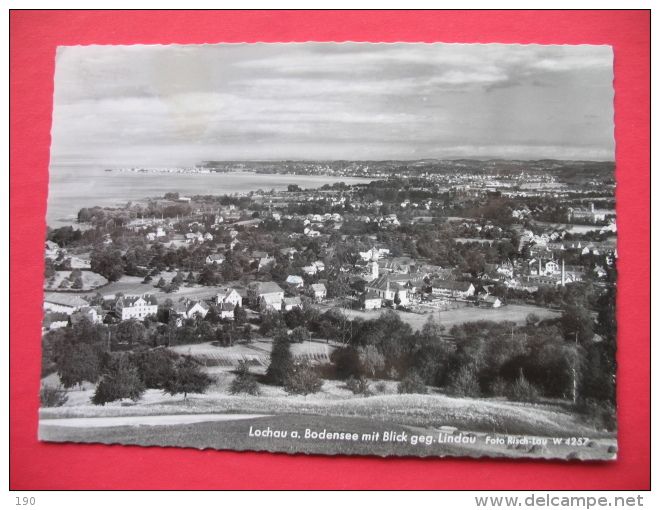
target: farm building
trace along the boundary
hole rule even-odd
[[[89,306],[89,303],[83,299],[77,296],[58,293],[47,293],[44,298],[44,310],[49,310],[55,312],[61,312],[69,315],[75,311],[83,307]]]
[[[440,280],[436,280],[432,286],[432,295],[437,296],[450,297],[456,299],[464,299],[474,295],[475,291],[475,287],[469,282],[446,281]]]

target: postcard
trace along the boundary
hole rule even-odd
[[[298,453],[436,457],[451,456],[607,460],[617,457],[616,380],[616,243],[613,54],[611,46],[406,43],[309,43],[60,47],[57,51],[45,260],[42,379],[39,437],[42,441],[161,446]]]

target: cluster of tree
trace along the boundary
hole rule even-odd
[[[556,328],[540,333],[537,327],[534,343],[512,324],[480,322],[453,328],[451,332],[453,338],[444,335],[441,327],[430,319],[419,332],[414,332],[393,313],[385,313],[381,320],[366,321],[354,330],[348,346],[335,352],[333,359],[338,377],[343,379],[377,376],[401,381],[399,391],[403,393],[410,392],[414,389],[423,392],[425,385],[441,387],[453,394],[474,397],[492,393],[492,384],[499,378],[514,382],[519,376],[520,366],[541,377],[540,367],[545,366],[543,373],[547,379],[539,380],[550,394],[554,391],[554,396],[562,396],[572,388],[572,380],[554,376],[558,366],[566,365],[571,347],[562,337]],[[556,356],[551,363],[546,365],[544,356],[547,350]],[[563,369],[568,378],[572,364]]]
[[[416,333],[395,313],[390,311],[373,320],[349,320],[338,308],[325,312],[296,313],[295,324],[303,325],[322,337],[343,341],[345,346],[334,351],[332,358],[334,376],[351,382],[357,393],[367,394],[364,378],[387,378],[400,381],[398,392],[425,392],[426,385],[442,388],[452,395],[473,397],[486,396],[502,396],[516,400],[536,400],[542,397],[597,402],[597,409],[611,409],[614,401],[615,345],[614,304],[613,294],[610,290],[599,299],[598,318],[579,301],[565,303],[561,319],[541,321],[532,315],[525,326],[517,326],[513,323],[480,321],[456,326],[446,335],[443,328],[431,319]],[[271,357],[276,361],[269,370],[270,380],[280,382],[291,371],[288,347],[292,336],[287,336],[285,341],[277,341]],[[285,321],[284,314],[272,312],[272,328],[280,327]],[[602,427],[613,427],[611,412],[601,423]],[[596,330],[602,338],[599,342],[593,340]]]
[[[49,228],[47,234],[47,240],[54,242],[61,248],[67,248],[73,246],[77,246],[81,239],[84,232],[79,229],[74,230],[72,226],[66,226],[55,229]]]
[[[586,232],[580,233],[576,233],[566,232],[564,235],[563,240],[567,241],[576,240],[581,240],[591,242],[601,242],[605,241],[609,238],[617,236],[616,232],[610,230],[606,230],[605,232],[601,233],[599,228]]]
[[[90,208],[82,208],[78,213],[77,218],[79,223],[86,223],[94,225],[103,226],[112,223],[116,226],[124,226],[137,217],[137,212],[129,207],[125,208],[103,208],[99,206],[95,206]]]
[[[110,350],[110,341],[107,327],[89,322],[84,318],[71,327],[58,329],[45,334],[42,343],[43,360],[42,369],[45,375],[56,371],[64,388],[71,388],[75,386],[81,386],[86,381],[94,383],[98,380],[100,373],[103,356]]]
[[[242,340],[249,341],[253,338],[251,327],[245,328],[245,312],[239,307],[235,307],[239,312],[239,318],[232,321],[225,321],[219,318],[218,314],[211,308],[204,320],[199,317],[183,320],[180,327],[176,318],[171,316],[166,324],[158,323],[147,331],[146,344],[150,346],[165,346],[170,347],[180,345],[186,345],[209,342],[214,342],[217,346],[229,347]]]
[[[83,289],[84,284],[82,275],[82,271],[79,269],[75,269],[68,275],[61,280],[59,287],[61,289],[66,289],[79,290]],[[54,275],[50,277],[50,282],[54,281],[53,278]]]
[[[202,371],[199,366],[192,358],[179,355],[167,349],[154,349],[127,353],[107,354],[104,358],[98,384],[92,399],[92,404],[101,405],[123,399],[139,400],[147,389],[159,389],[171,395],[184,394],[184,401],[189,393],[203,393],[215,381],[212,377]]]
[[[45,262],[44,277],[46,281],[50,280],[54,282],[54,278],[56,273],[56,267],[54,262],[51,258],[47,257],[46,259],[45,257]]]
[[[119,208],[112,208],[96,206],[90,208],[86,207],[81,209],[78,213],[77,218],[79,223],[86,223],[96,226],[107,227],[110,223],[114,227],[122,227],[127,225],[132,221],[139,218],[148,218],[152,217],[163,218],[173,218],[190,216],[192,212],[192,208],[190,204],[179,203],[175,204],[168,203],[162,204],[154,200],[150,200],[146,207],[139,204],[133,204],[129,202],[125,207]],[[169,201],[178,199],[178,193],[167,193],[165,198]]]
[[[50,258],[45,259],[44,279],[51,288],[55,283],[56,271],[71,270],[71,259],[65,256],[63,251],[60,251],[58,258],[54,261]],[[61,281],[59,287],[62,289],[72,289],[77,290],[82,289],[84,286],[81,269],[75,269]]]
[[[171,247],[167,248],[161,243],[154,243],[148,250],[144,244],[144,240],[140,239],[140,243],[130,247],[123,253],[116,244],[97,244],[90,253],[91,270],[102,275],[110,281],[116,281],[124,275],[145,277],[149,276],[153,277],[167,269],[177,269],[188,272],[195,271],[201,273],[197,283],[205,285],[216,285],[226,281],[234,281],[240,279],[244,273],[251,270],[251,261],[244,253],[228,250],[225,254],[226,259],[221,266],[206,263],[206,259],[212,252],[208,246],[202,245],[181,246],[177,248]]]
[[[124,275],[126,263],[122,256],[121,251],[110,246],[104,246],[93,250],[90,255],[91,266],[91,270],[103,276],[111,282],[117,281]]]
[[[239,366],[235,378],[230,385],[229,393],[233,395],[244,393],[247,395],[259,395],[260,391],[256,376],[251,373],[248,363],[243,360],[239,361]]]
[[[490,229],[474,237],[487,239],[486,234],[490,232],[493,240],[492,244],[475,242],[462,244],[455,243],[455,237],[471,237],[474,233],[453,221],[439,225],[432,224],[402,225],[395,230],[377,233],[379,243],[389,247],[392,256],[399,256],[405,253],[415,258],[423,258],[435,265],[458,268],[460,272],[469,272],[475,275],[482,271],[485,263],[497,263],[518,258],[519,254],[516,246],[518,235],[512,231],[495,228]]]
[[[43,338],[43,368],[45,374],[58,372],[66,388],[86,381],[95,382],[94,376],[86,375],[98,373],[98,363],[102,353],[165,346],[183,345],[207,342],[216,342],[222,346],[229,346],[240,340],[250,340],[252,336],[251,327],[247,332],[245,327],[246,313],[241,307],[235,307],[235,321],[227,321],[220,318],[212,307],[204,320],[199,317],[183,320],[179,327],[176,317],[169,315],[168,310],[163,310],[162,323],[157,316],[147,317],[143,323],[134,319],[126,320],[113,325],[92,324],[84,318],[70,327],[49,331]]]
[[[54,370],[58,375],[62,386],[67,389],[82,385],[86,382],[98,384],[93,400],[94,404],[102,404],[125,398],[136,400],[149,388],[161,389],[172,395],[182,393],[201,392],[213,382],[211,378],[202,372],[192,359],[180,356],[166,349],[159,348],[151,349],[144,342],[149,330],[137,321],[124,321],[116,328],[113,342],[110,328],[102,325],[95,325],[83,319],[70,328],[63,328],[49,333],[44,337],[43,352],[45,370]],[[113,352],[112,343],[128,346],[131,351]],[[56,401],[53,391],[47,390],[43,398],[49,402]]]
[[[316,393],[322,389],[323,382],[315,370],[307,360],[295,363],[290,349],[292,338],[284,329],[279,331],[275,337],[270,357],[270,362],[266,374],[266,381],[271,384],[279,386],[283,386],[286,392],[293,395],[304,395],[305,397],[310,394]]]
[[[435,189],[435,183],[428,180],[419,178],[415,179],[403,179],[396,177],[385,180],[381,180],[373,181],[364,186],[360,187],[356,195],[366,202],[373,202],[377,200],[391,204],[401,203],[406,200],[413,202],[432,198],[435,194],[429,190]],[[428,190],[420,189],[421,188],[427,188]]]

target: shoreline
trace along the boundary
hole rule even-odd
[[[94,169],[90,171],[68,173],[63,172],[51,173],[46,221],[48,227],[78,226],[77,215],[83,207],[124,207],[128,202],[144,204],[151,200],[164,200],[163,195],[168,192],[178,192],[184,196],[207,195],[220,196],[261,191],[285,191],[288,185],[295,183],[306,189],[317,189],[325,184],[344,182],[348,184],[361,184],[379,180],[374,178],[312,176],[288,174],[259,174],[252,172],[241,172],[206,174],[173,173],[164,178],[162,174],[151,174],[135,172],[106,172],[102,170]]]

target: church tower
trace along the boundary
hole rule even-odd
[[[372,279],[376,280],[379,276],[379,267],[377,262],[373,260],[372,265]]]

